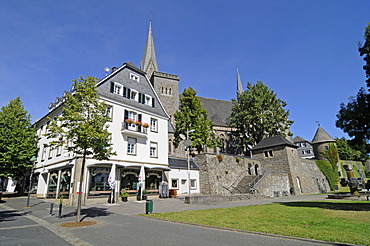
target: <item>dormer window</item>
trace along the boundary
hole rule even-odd
[[[152,103],[152,97],[148,95],[145,95],[145,103],[146,105],[150,105],[151,107]]]
[[[138,91],[137,91],[133,89],[131,89],[130,99],[137,101],[138,101]]]
[[[121,84],[115,83],[114,84],[113,89],[113,93],[120,95],[122,95],[123,91],[123,86]]]
[[[130,79],[135,81],[139,82],[139,76],[135,74],[131,73],[130,74]]]

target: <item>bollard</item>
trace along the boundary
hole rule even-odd
[[[59,204],[59,214],[58,218],[61,219],[62,217],[62,205],[64,204]]]
[[[53,216],[53,207],[54,203],[51,203],[50,206],[50,216]]]

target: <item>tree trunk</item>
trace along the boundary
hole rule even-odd
[[[80,174],[79,185],[78,202],[77,207],[76,222],[80,222],[81,220],[81,215],[82,197],[82,193],[83,181],[84,169],[86,158],[86,150],[84,150],[82,163],[81,168],[81,172]]]

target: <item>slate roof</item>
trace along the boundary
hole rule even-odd
[[[187,159],[173,158],[168,158],[169,168],[174,169],[188,169]],[[196,162],[191,159],[190,160],[190,169],[193,170],[199,170],[199,168]]]
[[[268,148],[280,146],[288,146],[296,148],[298,147],[293,143],[289,141],[283,137],[279,135],[276,136],[267,138],[266,138],[261,141],[255,146],[251,149],[254,150],[256,150]]]
[[[99,95],[132,107],[146,111],[168,118],[168,116],[155,93],[153,88],[149,81],[145,75],[145,73],[136,67],[131,63],[124,63],[121,67],[113,71],[112,73],[102,80],[101,80],[97,86]],[[136,90],[141,93],[151,96],[155,100],[154,105],[154,109],[152,106],[140,103],[134,100],[129,99],[121,95],[115,94],[110,92],[110,82],[113,82],[121,84],[126,87]],[[139,76],[139,82],[130,79],[130,73],[134,73],[135,75]]]
[[[296,136],[293,140],[294,143],[305,142],[310,142],[305,139],[299,136]]]
[[[312,144],[317,144],[327,142],[335,142],[335,140],[320,126],[319,126],[313,139],[311,143]]]
[[[208,118],[212,121],[215,126],[229,126],[230,119],[232,106],[232,102],[230,101],[221,100],[202,97],[196,97],[202,102],[203,106],[204,109],[207,110],[208,114]]]

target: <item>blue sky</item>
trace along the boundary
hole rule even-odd
[[[48,110],[48,105],[70,88],[72,79],[88,75],[101,78],[105,76],[104,67],[118,66],[129,61],[140,67],[151,15],[158,65],[161,72],[180,75],[180,92],[191,85],[200,96],[228,100],[236,97],[236,62],[245,88],[247,82],[263,81],[281,99],[287,102],[291,121],[293,119],[292,132],[311,141],[317,128],[316,120],[333,137],[347,136],[334,125],[341,102],[348,102],[348,97],[356,95],[360,87],[365,86],[365,74],[362,68],[364,63],[357,50],[358,41],[363,41],[364,28],[370,20],[370,1],[366,0],[312,0],[308,1],[292,0],[265,0],[257,1],[243,0],[223,1],[217,0],[209,1],[189,0],[185,1],[163,0],[126,1],[122,0],[54,1],[2,0],[0,11],[0,71],[1,77],[0,106],[8,105],[9,101],[19,96],[34,120],[43,116]]]

